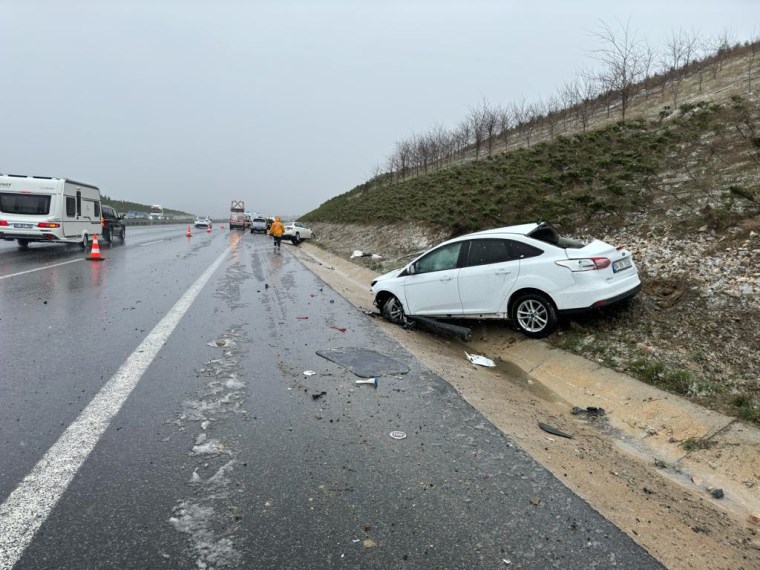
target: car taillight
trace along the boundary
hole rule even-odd
[[[555,262],[559,265],[567,268],[574,272],[589,271],[603,269],[610,266],[611,260],[605,257],[592,257],[590,258],[572,259]]]
[[[103,217],[101,217],[101,226],[105,226],[105,221]]]
[[[7,221],[5,220],[0,220],[0,226],[7,226],[9,225]]]
[[[58,223],[54,222],[41,222],[37,224],[37,227],[42,228],[50,228],[52,229],[59,228],[62,226]]]

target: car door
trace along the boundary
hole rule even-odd
[[[413,265],[413,273],[405,277],[404,288],[407,314],[435,316],[458,315],[462,313],[462,307],[459,295],[457,276],[459,272],[459,260],[463,242],[454,242],[435,249],[419,259]]]
[[[469,241],[468,255],[458,275],[458,285],[463,314],[492,314],[498,312],[509,292],[513,288],[519,274],[520,261],[512,240],[501,238],[477,238]]]
[[[312,239],[312,234],[311,230],[299,222],[295,222],[295,230],[299,232],[301,239]]]

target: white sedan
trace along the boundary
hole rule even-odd
[[[313,231],[302,223],[297,221],[295,222],[287,222],[284,224],[285,230],[283,235],[283,239],[288,240],[295,244],[297,244],[306,239],[313,239]]]
[[[375,304],[385,317],[395,323],[404,324],[407,316],[477,319],[511,319],[518,330],[530,337],[538,338],[548,335],[557,325],[558,315],[589,310],[614,303],[634,296],[642,286],[630,251],[595,240],[587,244],[561,236],[550,223],[542,222],[492,229],[458,237],[443,243],[423,254],[404,267],[381,276],[371,282]]]
[[[208,228],[212,226],[212,223],[209,217],[200,217],[195,220],[194,225],[197,228]]]

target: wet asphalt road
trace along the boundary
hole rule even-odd
[[[22,250],[0,241],[0,500],[4,502],[193,282],[229,247],[230,251],[184,315],[16,563],[18,568],[656,568],[657,562],[509,441],[440,379],[419,364],[368,317],[352,307],[289,254],[287,244],[275,255],[268,237],[216,229],[184,238],[184,228],[128,228],[127,245],[103,246],[106,262],[81,261],[81,249],[50,246]],[[379,377],[379,387],[356,386],[354,374],[316,355],[316,351],[339,347],[371,348],[410,367],[407,375]],[[0,540],[16,531],[7,519],[0,518]],[[0,568],[16,560],[0,552]],[[388,435],[395,430],[406,432],[406,439],[396,440]]]

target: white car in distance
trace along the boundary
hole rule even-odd
[[[518,330],[530,337],[541,338],[552,332],[557,324],[559,315],[591,310],[630,298],[640,291],[641,283],[631,253],[625,249],[596,240],[586,243],[562,237],[550,223],[542,222],[492,229],[461,236],[445,242],[426,252],[402,268],[378,277],[371,284],[375,304],[387,319],[398,324],[405,324],[407,316],[466,319],[511,319]]]

